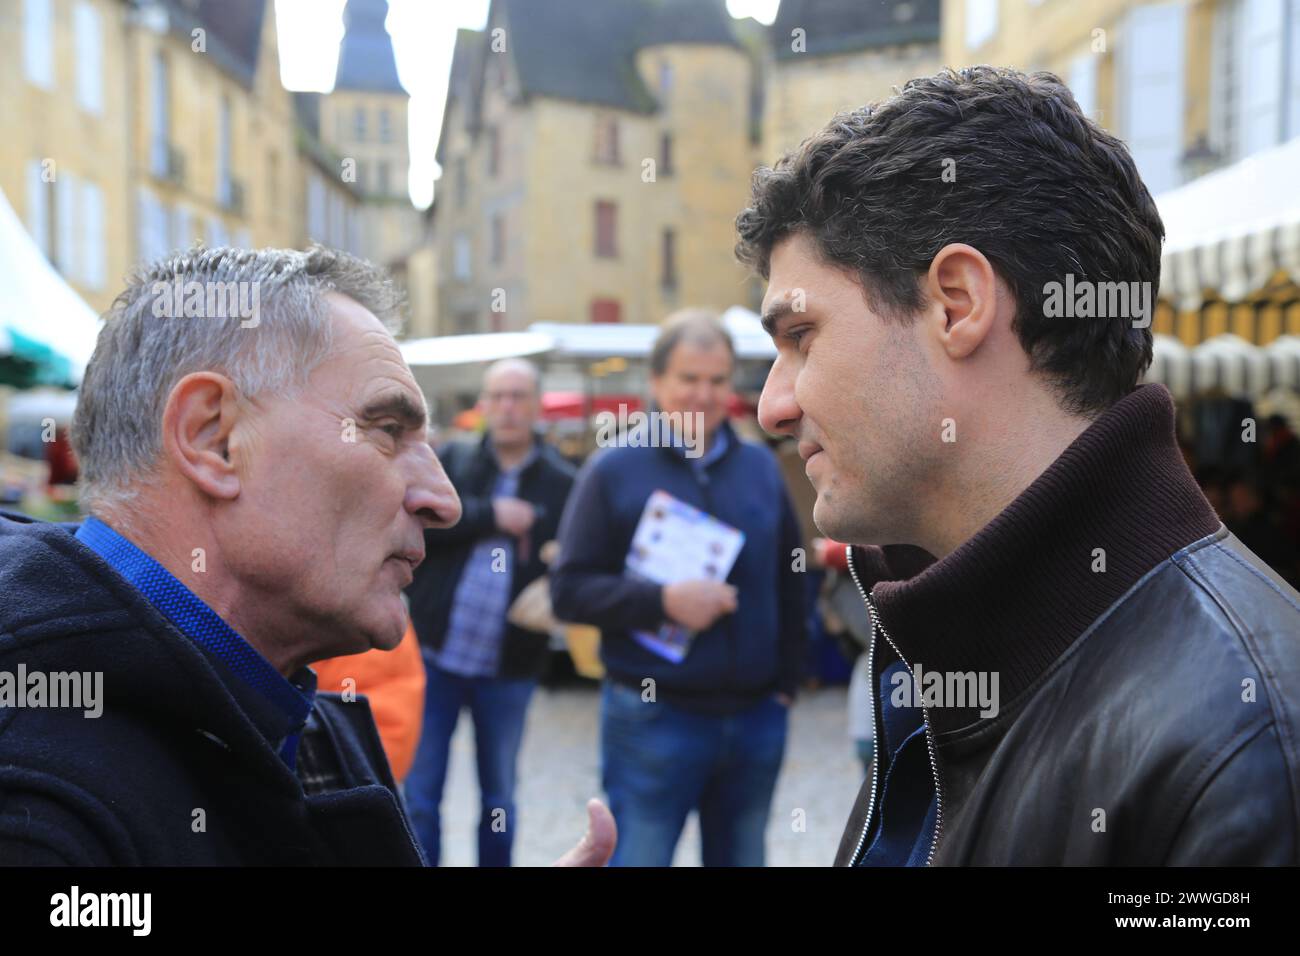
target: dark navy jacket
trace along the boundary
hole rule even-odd
[[[793,696],[800,680],[805,637],[804,587],[795,550],[801,546],[800,533],[775,455],[763,446],[743,441],[724,423],[730,445],[719,459],[705,467],[703,481],[680,449],[661,447],[619,447],[598,452],[581,471],[559,527],[560,555],[551,573],[552,603],[559,619],[591,624],[602,629],[601,656],[611,678],[640,689],[645,678],[654,679],[657,698],[700,713],[733,714],[780,690]],[[738,589],[738,609],[696,636],[684,661],[675,664],[645,649],[629,635],[632,630],[656,630],[665,620],[660,586],[623,575],[626,556],[648,497],[659,488],[745,532],[745,543],[727,580]]]
[[[413,626],[422,645],[439,650],[445,643],[453,602],[468,561],[480,539],[499,535],[494,516],[492,491],[500,474],[488,434],[475,444],[452,442],[439,451],[440,460],[462,503],[462,518],[451,528],[425,530],[426,558],[416,570],[412,583],[407,589]],[[512,604],[526,586],[547,572],[540,555],[542,547],[555,537],[561,514],[574,480],[574,468],[538,436],[538,455],[520,474],[517,497],[533,504],[537,517],[529,535],[527,556],[511,566],[510,600]],[[496,676],[503,679],[530,679],[539,677],[545,669],[549,636],[507,622]]]
[[[420,865],[422,860],[401,807],[365,698],[346,703],[337,695],[318,693],[298,750],[296,775],[259,730],[259,694],[177,630],[139,593],[63,526],[0,514],[0,671],[93,672],[102,672],[103,713],[95,719],[73,708],[0,708],[0,864],[139,865]]]

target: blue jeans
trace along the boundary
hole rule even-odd
[[[423,729],[413,764],[405,784],[405,797],[411,822],[430,864],[438,865],[440,854],[440,806],[448,767],[450,742],[462,709],[468,705],[473,720],[480,794],[480,817],[478,829],[478,862],[480,866],[509,866],[517,820],[514,799],[517,758],[523,735],[527,706],[538,681],[464,677],[439,669],[428,650],[422,648],[427,676]]]
[[[712,716],[690,713],[663,702],[644,702],[638,689],[606,680],[601,693],[602,780],[618,827],[618,844],[610,866],[669,866],[686,818],[692,809],[698,810],[704,866],[764,866],[764,834],[786,742],[788,710],[772,696],[744,712],[728,716]]]

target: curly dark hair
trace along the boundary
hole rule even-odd
[[[1056,385],[1063,407],[1077,414],[1096,415],[1130,391],[1152,359],[1151,329],[1133,327],[1130,315],[1088,319],[1048,317],[1044,309],[1047,283],[1060,282],[1148,282],[1152,308],[1158,291],[1163,224],[1123,142],[1088,120],[1065,85],[1054,75],[980,66],[911,80],[890,99],[840,115],[772,167],[755,172],[751,205],[737,217],[737,256],[767,279],[773,245],[794,232],[807,233],[827,263],[845,267],[857,275],[868,304],[890,321],[904,321],[924,305],[921,278],[944,245],[962,241],[981,251],[1014,294],[1018,305],[1013,327],[1034,369]]]

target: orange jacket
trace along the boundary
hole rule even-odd
[[[821,560],[826,567],[847,572],[848,568],[847,561],[847,545],[825,538]]]
[[[350,689],[368,698],[394,777],[399,784],[405,777],[413,761],[422,726],[426,677],[418,642],[410,622],[399,646],[390,652],[374,649],[360,654],[328,659],[311,665],[317,676],[319,690],[340,692]],[[343,683],[349,678],[354,682],[350,686]]]

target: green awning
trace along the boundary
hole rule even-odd
[[[44,385],[67,387],[75,387],[71,361],[49,346],[11,328],[0,327],[0,384],[20,388],[26,388]]]

